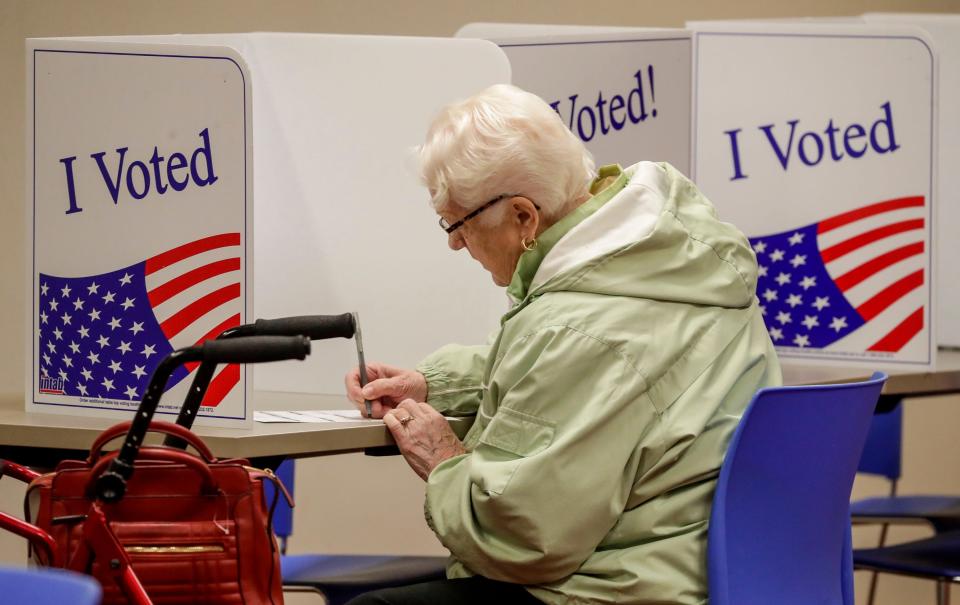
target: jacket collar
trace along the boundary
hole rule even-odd
[[[597,177],[592,181],[590,189],[592,197],[543,232],[537,239],[537,247],[523,253],[520,258],[507,290],[508,295],[515,306],[513,310],[504,317],[504,321],[521,307],[521,303],[527,299],[532,281],[543,260],[560,239],[572,229],[594,213],[625,187],[629,180],[628,176],[618,164],[602,166],[598,171]]]

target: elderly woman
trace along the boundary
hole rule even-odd
[[[446,109],[435,119],[419,152],[422,174],[451,250],[465,249],[506,289],[513,303],[488,345],[442,347],[413,370],[370,364],[371,382],[361,389],[357,369],[346,375],[347,395],[360,406],[364,398],[373,400],[373,417],[383,417],[407,462],[426,483],[425,519],[451,555],[446,580],[369,593],[355,603],[580,603],[691,604],[707,602],[706,537],[712,498],[725,449],[745,406],[758,388],[781,384],[781,373],[755,297],[757,263],[747,240],[734,226],[719,221],[711,204],[689,180],[668,164],[641,162],[630,167],[606,166],[595,172],[591,156],[545,102],[513,86],[497,85]],[[453,434],[442,415],[477,415],[463,443]]]

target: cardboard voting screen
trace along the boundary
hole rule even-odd
[[[498,44],[510,60],[513,84],[538,95],[554,108],[571,131],[586,144],[598,166],[616,163],[626,166],[641,160],[668,161],[683,172],[689,172],[690,162],[691,35],[687,31],[573,26],[540,26],[504,24],[471,24],[461,29],[457,35],[484,35]]]
[[[252,184],[249,74],[240,55],[224,47],[167,47],[33,39],[27,43],[28,92],[28,261],[27,410],[49,412],[126,413],[138,405],[154,368],[166,354],[247,319],[251,309]],[[202,413],[220,424],[236,424],[251,419],[246,372],[235,366],[223,368],[213,381]],[[188,388],[188,368],[174,372],[160,412],[174,413]]]
[[[721,217],[734,223],[750,237],[760,265],[759,296],[772,339],[784,359],[852,362],[870,365],[928,365],[933,363],[935,308],[932,256],[936,197],[936,59],[929,40],[920,30],[859,26],[725,23],[689,23],[696,33],[694,124],[694,176],[699,186],[715,204]]]
[[[429,123],[443,105],[471,95],[492,84],[509,81],[509,65],[502,51],[488,41],[397,37],[265,33],[155,36],[129,36],[110,40],[169,46],[198,45],[230,47],[248,65],[252,102],[254,254],[251,263],[256,278],[251,319],[306,314],[360,313],[367,359],[410,367],[431,351],[449,342],[483,343],[506,309],[506,298],[483,269],[464,252],[452,253],[417,175],[414,148],[422,142]],[[315,342],[310,356],[302,363],[263,364],[251,368],[255,389],[343,394],[343,375],[358,362],[354,342],[339,339]]]

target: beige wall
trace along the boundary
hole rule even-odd
[[[869,11],[960,12],[960,2],[945,0],[817,0],[804,3],[761,0],[700,1],[578,0],[531,1],[505,0],[421,0],[417,2],[362,0],[334,2],[321,0],[259,1],[254,0],[158,1],[0,0],[0,282],[0,332],[13,342],[0,369],[0,396],[17,396],[23,390],[23,357],[18,345],[24,329],[24,148],[25,126],[24,89],[24,37],[248,31],[281,31],[446,36],[470,21],[492,21],[680,27],[689,19],[851,15]],[[356,455],[309,460],[300,463],[295,537],[291,547],[295,551],[428,553],[442,552],[422,521],[422,485],[398,458],[370,458]],[[911,402],[907,409],[904,492],[919,490],[960,492],[960,448],[954,435],[960,423],[960,397]],[[932,602],[933,586],[913,580],[884,578],[880,603]],[[18,515],[20,487],[7,480],[0,484],[0,510]],[[19,563],[23,555],[19,542],[0,534],[0,564]],[[878,482],[865,481],[857,485],[858,494],[875,493],[883,488]],[[864,545],[871,536],[858,534]],[[916,535],[902,531],[893,537]]]

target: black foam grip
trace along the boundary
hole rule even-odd
[[[209,340],[203,343],[202,348],[203,360],[216,363],[255,363],[295,359],[302,360],[310,353],[310,339],[305,336],[248,336],[217,340]]]
[[[304,335],[313,340],[336,338],[349,338],[353,337],[355,330],[352,314],[345,313],[340,315],[317,315],[301,316],[273,319],[258,319],[254,325],[254,333],[258,335]]]

